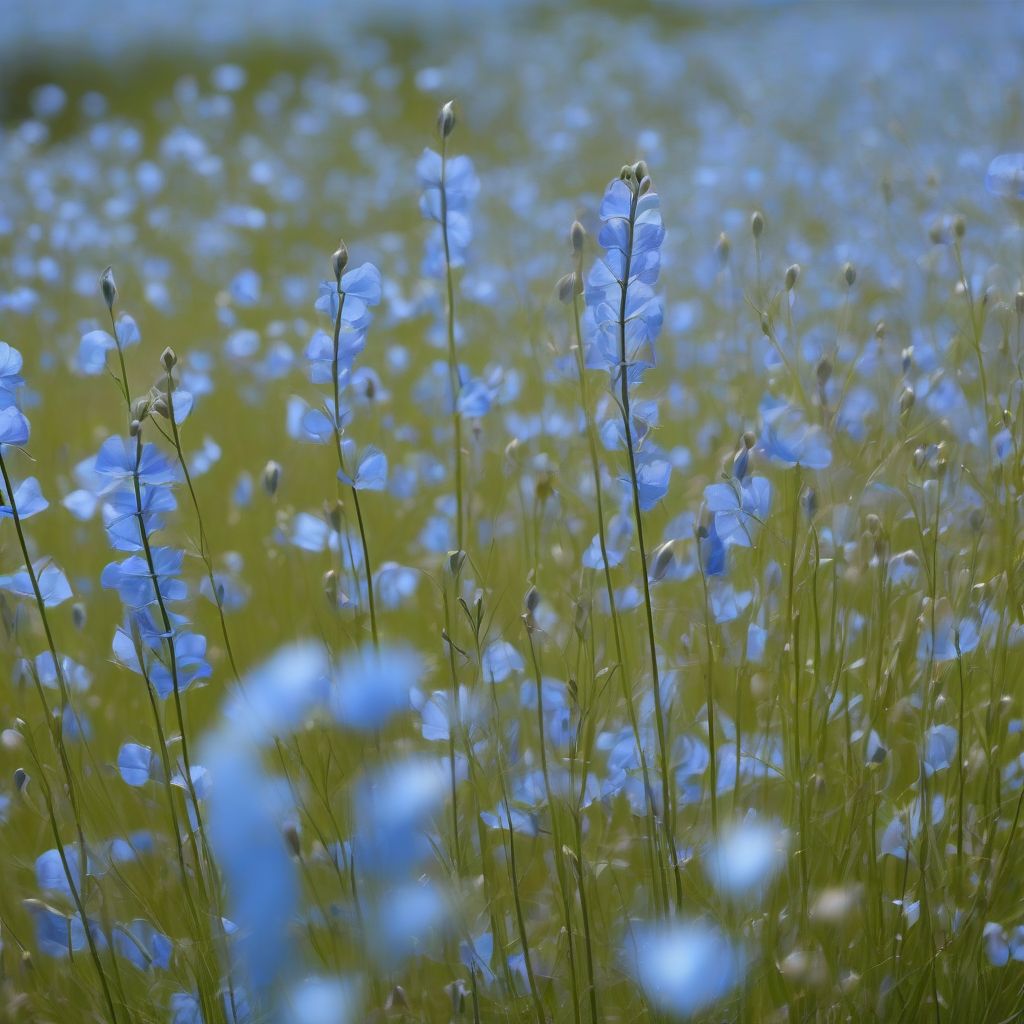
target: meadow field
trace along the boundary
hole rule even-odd
[[[356,1024],[360,1022],[1013,1022],[1024,1012],[1024,3],[740,3],[329,5],[317,0],[168,5],[59,3],[10,11],[0,74],[0,1020],[73,1024]]]

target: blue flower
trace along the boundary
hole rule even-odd
[[[428,240],[424,271],[429,276],[442,276],[444,272],[444,255],[442,229],[442,167],[444,180],[443,189],[445,199],[448,258],[452,267],[464,266],[467,249],[472,237],[472,225],[469,214],[474,200],[479,190],[479,183],[472,160],[464,155],[443,159],[439,153],[426,148],[417,163],[417,176],[423,190],[420,201],[420,210],[424,218],[437,222],[438,228]]]
[[[633,940],[627,947],[625,958],[630,972],[651,1002],[662,1012],[678,1016],[691,1016],[728,995],[742,979],[742,958],[725,934],[716,927],[700,920],[678,919],[670,923],[659,925],[638,925],[633,928]]]
[[[5,445],[23,446],[27,444],[30,434],[29,422],[16,406],[9,405],[0,409],[0,446]]]
[[[1024,200],[1024,152],[999,154],[990,162],[985,179],[985,187],[991,194],[1000,198]]]
[[[34,477],[28,477],[14,488],[14,504],[17,508],[19,518],[23,521],[45,510],[50,505],[42,493],[38,480]],[[13,518],[13,512],[11,506],[6,504],[0,504],[0,518]]]

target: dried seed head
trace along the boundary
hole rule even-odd
[[[456,119],[453,100],[448,100],[442,107],[438,115],[437,124],[439,134],[442,139],[447,139],[451,134],[454,129],[456,123]]]
[[[100,279],[101,289],[103,297],[109,311],[111,312],[118,296],[118,292],[113,274],[112,267],[108,266],[103,272]]]

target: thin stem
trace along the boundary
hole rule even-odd
[[[457,550],[464,550],[462,456],[462,424],[458,403],[461,386],[456,350],[454,284],[448,230],[448,208],[446,188],[446,138],[442,137],[441,146],[440,209],[441,229],[445,266],[447,309],[447,332],[449,375],[451,395],[454,442],[454,464],[457,520],[456,526]]]
[[[641,561],[644,601],[652,677],[652,685],[659,752],[663,809],[662,819],[675,879],[675,891],[677,910],[682,904],[682,884],[674,833],[674,811],[669,758],[662,700],[651,595],[631,419],[626,331],[626,312],[636,214],[640,188],[634,188],[631,197],[623,273],[620,285],[620,302],[618,314],[619,348],[620,405],[624,430],[633,503],[633,513]]]
[[[341,289],[341,280],[339,276],[338,283],[338,292],[339,302],[334,324],[332,366],[333,396],[333,426],[335,445],[341,473],[349,477],[344,464],[340,418],[339,350],[342,315],[346,294]],[[371,558],[357,490],[353,482],[351,489],[355,509],[362,548],[364,568],[367,584],[368,604],[372,638],[374,647],[379,649],[379,640],[376,616]]]

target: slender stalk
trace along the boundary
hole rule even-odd
[[[603,504],[603,491],[596,433],[587,384],[578,292],[573,292],[573,318],[576,342],[575,349],[581,403],[585,417],[592,474],[594,483],[599,545],[601,551],[603,572],[618,666],[622,681],[624,699],[631,728],[634,736],[644,789],[649,833],[649,849],[653,866],[657,865],[660,870],[652,872],[652,878],[661,880],[661,891],[655,885],[655,892],[662,903],[667,902],[668,885],[662,860],[657,854],[657,826],[653,792],[645,749],[642,740],[631,685],[629,668],[627,663],[620,616],[617,606],[608,553],[606,522]],[[582,274],[581,265],[577,264],[577,274]]]
[[[333,389],[333,427],[336,450],[340,472],[348,476],[344,463],[340,417],[340,384],[338,379],[340,334],[345,295],[341,288],[341,279],[339,275],[338,282],[338,308],[335,319],[333,337],[332,375]],[[379,640],[376,615],[371,558],[357,489],[353,483],[351,489],[362,547],[364,567],[367,584],[368,604],[372,638],[375,649],[379,647]]]
[[[524,625],[527,636],[534,676],[537,705],[537,716],[539,751],[546,798],[551,818],[551,836],[556,874],[561,896],[563,913],[567,938],[571,992],[575,1023],[579,1024],[581,1017],[571,905],[565,868],[558,809],[556,805],[550,778],[546,748],[542,674],[533,635],[534,628],[524,615]]]
[[[620,303],[618,312],[620,405],[628,460],[634,519],[641,561],[644,601],[652,678],[652,685],[659,752],[663,809],[662,820],[675,880],[675,891],[677,910],[682,906],[682,883],[674,832],[673,788],[671,783],[670,760],[667,744],[667,733],[662,699],[650,586],[631,419],[626,331],[626,312],[637,206],[639,195],[639,186],[632,188],[622,280],[620,284]]]
[[[463,478],[462,465],[462,433],[461,414],[458,407],[461,384],[456,351],[454,286],[453,269],[451,263],[448,227],[448,208],[446,186],[446,137],[442,132],[441,149],[440,205],[441,228],[446,280],[448,363],[452,408],[454,473],[455,477],[457,550],[464,550]]]
[[[173,403],[173,379],[169,369],[166,374],[165,391],[168,419],[171,426],[173,446],[188,489],[196,516],[199,532],[199,553],[207,572],[208,579],[216,606],[225,650],[231,670],[236,682],[240,682],[240,676],[227,626],[222,596],[215,579],[212,556],[198,499],[181,443]]]
[[[49,782],[40,767],[40,773],[54,840],[75,906],[80,918],[112,1023],[117,1021],[112,994],[84,908],[83,895],[86,885],[88,854],[81,817],[75,778],[59,726],[55,722],[41,685],[37,678],[36,687],[53,744],[61,763],[71,805],[78,839],[80,876],[77,883],[71,870],[56,818]],[[23,558],[61,691],[63,706],[70,704],[69,690],[54,640],[35,568],[32,563],[9,472],[0,445],[0,472]]]

